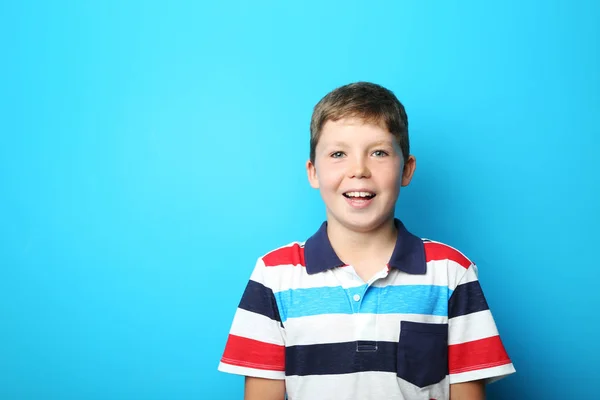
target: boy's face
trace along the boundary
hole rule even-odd
[[[324,125],[316,148],[314,165],[311,161],[306,162],[309,181],[312,187],[319,189],[326,206],[328,223],[337,224],[353,231],[367,232],[377,228],[394,217],[394,210],[401,186],[409,185],[417,162],[411,155],[405,165],[402,152],[394,136],[381,126],[368,123],[356,118],[346,118],[336,121],[327,121]]]

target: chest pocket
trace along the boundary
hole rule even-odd
[[[421,388],[437,383],[444,379],[448,373],[448,324],[441,324],[419,323],[407,321],[402,321],[397,356],[397,376]]]

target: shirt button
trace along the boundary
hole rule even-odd
[[[355,294],[353,297],[354,301],[358,302],[359,300],[360,302],[361,296],[359,294]]]

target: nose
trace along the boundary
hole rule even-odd
[[[370,173],[366,160],[362,157],[356,157],[348,166],[348,177],[355,178],[369,178],[371,174]]]

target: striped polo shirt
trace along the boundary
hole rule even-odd
[[[394,250],[389,262],[365,284],[352,267],[343,263],[333,249],[327,235],[327,222],[306,242],[293,242],[259,258],[238,306],[219,367],[219,371],[248,376],[285,380],[287,396],[290,400],[408,399],[412,400],[449,399],[449,384],[482,379],[491,382],[516,371],[506,352],[477,277],[477,266],[453,247],[414,236],[396,219],[398,234]]]

